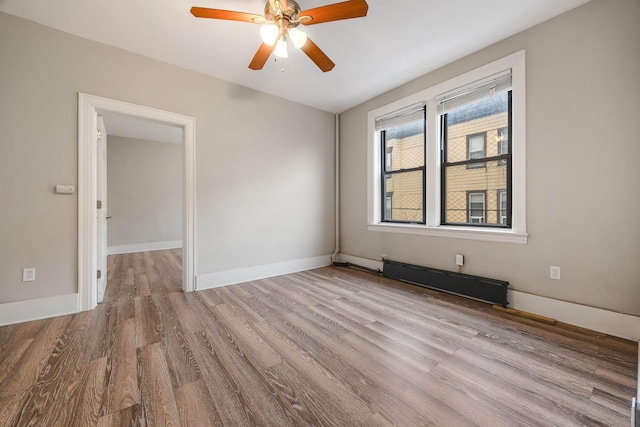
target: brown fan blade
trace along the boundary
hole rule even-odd
[[[275,48],[275,44],[271,46],[263,42],[254,56],[250,64],[249,63],[249,68],[253,70],[261,70],[264,66],[267,60]]]
[[[253,23],[265,23],[264,17],[260,15],[242,12],[224,10],[199,7],[192,7],[190,11],[195,17],[202,18],[220,19]]]
[[[333,69],[335,65],[327,55],[308,37],[306,43],[300,48],[323,72],[327,72]]]
[[[299,18],[306,16],[311,17],[311,20],[306,21],[302,19],[302,24],[306,25],[310,25],[333,21],[362,17],[367,16],[368,6],[365,0],[350,0],[339,3],[332,4],[300,12]]]

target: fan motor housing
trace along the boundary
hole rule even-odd
[[[293,0],[287,0],[286,5],[286,9],[282,10],[281,15],[275,10],[271,6],[271,2],[267,1],[264,14],[267,21],[276,22],[281,19],[284,19],[290,22],[293,20],[296,20],[301,10],[299,5]],[[281,6],[283,4],[276,0]]]

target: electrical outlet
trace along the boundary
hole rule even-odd
[[[386,254],[381,254],[381,260],[383,260],[387,258],[389,256]]]
[[[23,274],[22,281],[25,282],[31,281],[35,281],[35,268],[24,268],[23,270]]]
[[[561,268],[557,266],[550,266],[550,278],[556,280],[560,280],[561,278]]]
[[[456,254],[456,265],[461,266],[465,265],[464,264],[464,256],[460,254]]]

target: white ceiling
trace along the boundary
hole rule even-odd
[[[182,144],[182,128],[163,123],[127,115],[110,112],[98,111],[104,121],[104,125],[108,136],[115,136],[162,142]]]
[[[289,57],[284,63],[285,72],[280,72],[281,64],[270,59],[262,71],[251,71],[248,65],[260,43],[259,25],[247,23],[195,18],[189,12],[191,5],[263,14],[265,0],[0,0],[0,11],[28,19],[60,30],[203,73],[333,113],[343,111],[373,97],[480,49],[587,2],[589,0],[368,0],[369,10],[368,17],[301,27],[336,64],[332,71],[324,74],[301,52],[290,47]],[[338,0],[297,0],[303,10],[332,3]]]

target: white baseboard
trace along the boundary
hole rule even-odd
[[[176,241],[171,241],[155,242],[135,244],[125,245],[111,246],[107,248],[108,255],[121,254],[150,251],[171,249],[180,248],[182,247],[182,243],[181,239]]]
[[[196,275],[196,289],[201,290],[219,287],[271,277],[328,266],[331,262],[330,255],[321,256],[294,260],[270,264],[255,266],[244,268]]]
[[[509,289],[508,296],[510,307],[544,316],[553,318],[562,322],[634,341],[640,341],[640,317],[583,305],[530,294]]]
[[[570,324],[634,341],[640,341],[640,317],[553,299],[509,289],[508,296],[510,307],[548,317]],[[317,268],[330,265],[330,255],[270,264],[198,275],[196,279],[196,289],[201,290],[218,287]],[[80,312],[77,294],[62,295],[0,304],[0,326],[1,326]],[[382,262],[343,254],[338,254],[338,261],[348,262],[370,268],[382,270]]]
[[[515,290],[508,290],[509,307],[552,318],[562,322],[633,341],[640,341],[640,317],[558,300],[547,297],[539,296]],[[370,268],[382,270],[382,262],[339,253],[338,260],[342,262],[348,262]]]
[[[0,326],[24,322],[63,315],[77,313],[79,310],[78,294],[68,294],[55,296],[0,304]]]

